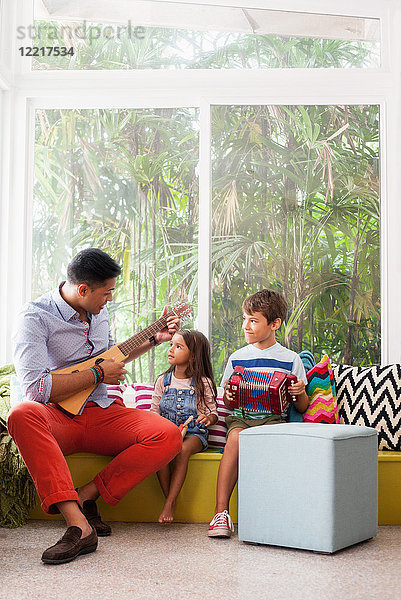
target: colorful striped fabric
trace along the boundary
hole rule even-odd
[[[227,428],[225,420],[226,417],[232,414],[230,410],[226,408],[222,399],[223,393],[223,388],[218,388],[217,402],[217,406],[218,418],[217,422],[209,428],[209,434],[208,443],[210,448],[224,448],[226,442]]]
[[[107,385],[107,397],[110,398],[116,399],[120,399],[124,402],[124,398],[123,395],[126,387],[123,383],[123,385]]]
[[[307,377],[308,383],[306,387],[306,392],[309,397],[309,407],[303,415],[303,420],[307,422],[335,423],[339,422],[336,398],[336,393],[334,377],[330,361],[326,354],[320,363],[318,363],[311,369],[307,373]]]
[[[147,410],[150,410],[151,406],[152,395],[155,387],[149,384],[141,383],[136,383],[131,385],[135,392],[135,404],[136,408]]]

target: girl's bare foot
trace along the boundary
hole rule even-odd
[[[175,502],[170,502],[172,503],[166,501],[166,502],[160,515],[158,519],[159,524],[160,523],[166,524],[170,524],[174,521]]]

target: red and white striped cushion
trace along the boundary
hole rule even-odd
[[[230,415],[231,411],[225,407],[222,398],[222,390],[218,389],[217,406],[218,418],[217,423],[209,427],[209,436],[208,441],[209,447],[214,448],[224,448],[226,441],[227,429],[225,419],[225,417]]]
[[[135,393],[135,408],[141,409],[150,410],[153,391],[155,387],[149,384],[139,383],[133,383],[132,387]]]
[[[107,394],[108,398],[116,399],[120,399],[124,402],[123,394],[126,387],[124,384],[122,385],[107,385]]]
[[[221,393],[219,393],[217,398],[218,412],[218,420],[215,425],[209,427],[209,437],[208,439],[209,447],[214,448],[224,448],[226,441],[226,436],[227,430],[225,421],[225,417],[231,414],[231,413],[225,406],[222,400]],[[145,383],[136,383],[131,385],[135,393],[135,404],[136,408],[150,410],[152,395],[154,388],[153,386]]]

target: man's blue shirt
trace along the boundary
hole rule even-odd
[[[110,323],[107,308],[102,309],[98,315],[88,314],[89,323],[80,320],[77,312],[62,297],[58,288],[44,295],[37,300],[28,303],[21,312],[16,332],[13,337],[15,368],[24,393],[27,399],[43,403],[49,403],[52,384],[52,376],[49,372],[76,364],[105,351],[113,345],[110,330]],[[105,408],[114,401],[107,398],[106,385],[98,384],[88,399]]]

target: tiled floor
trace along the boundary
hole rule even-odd
[[[201,524],[174,524],[166,527],[156,524],[113,523],[113,536],[99,540],[99,546],[96,553],[80,557],[71,563],[57,566],[44,566],[40,559],[42,551],[62,536],[64,528],[61,522],[30,521],[25,527],[15,530],[0,529],[0,600],[92,600],[127,599],[210,600],[214,599],[243,600],[340,600],[401,600],[401,526],[380,527],[376,538],[331,555],[323,555],[301,550],[243,544],[234,536],[231,540],[211,539],[206,536],[206,526]]]

